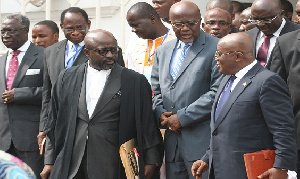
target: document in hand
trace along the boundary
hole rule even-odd
[[[266,171],[271,168],[272,168],[275,160],[275,150],[263,150],[258,152],[248,153],[244,154],[244,159],[247,175],[248,179],[257,179],[257,175],[258,176]]]

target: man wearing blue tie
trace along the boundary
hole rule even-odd
[[[200,11],[196,4],[188,1],[181,1],[171,6],[170,13],[170,20],[177,38],[164,44],[156,49],[153,68],[151,78],[152,87],[154,92],[153,107],[155,113],[155,117],[161,122],[161,126],[167,128],[164,138],[165,146],[166,178],[178,179],[187,178],[193,178],[190,169],[194,161],[201,158],[204,154],[209,144],[210,134],[210,113],[213,100],[221,79],[221,74],[218,72],[214,55],[218,39],[207,34],[200,29],[200,24],[201,18]]]
[[[211,136],[210,147],[202,158],[194,163],[191,170],[196,179],[202,179],[202,173],[209,169],[209,173],[210,179],[242,179],[247,178],[243,155],[247,153],[255,152],[267,149],[275,150],[276,155],[273,167],[261,174],[258,178],[281,179],[287,178],[287,170],[296,170],[297,156],[297,150],[295,134],[295,121],[293,115],[293,109],[287,86],[283,79],[275,73],[271,72],[260,65],[253,55],[253,45],[251,37],[245,33],[234,33],[226,36],[219,40],[215,56],[219,70],[219,72],[226,75],[221,82],[213,105],[211,115],[213,120],[211,120]]]
[[[43,93],[42,109],[41,113],[40,124],[40,132],[38,136],[38,140],[39,146],[42,142],[42,140],[45,136],[45,133],[43,131],[44,123],[47,119],[48,109],[48,104],[50,100],[52,87],[55,83],[60,73],[63,69],[78,65],[84,63],[88,60],[82,49],[84,48],[84,38],[90,27],[91,22],[88,18],[88,14],[82,9],[77,7],[70,7],[62,12],[61,17],[61,22],[60,26],[65,35],[66,39],[46,48],[45,53],[44,70]],[[50,171],[49,170],[45,170],[50,168],[48,164],[53,164],[53,159],[51,153],[47,152],[51,147],[48,146],[49,143],[45,143],[47,144],[45,157],[45,161],[46,167],[44,168],[43,175]]]

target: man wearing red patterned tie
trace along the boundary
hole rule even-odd
[[[280,0],[255,0],[251,7],[251,12],[252,14],[249,19],[251,23],[256,25],[256,27],[246,32],[252,37],[254,44],[254,53],[256,58],[260,63],[263,66],[268,69],[269,69],[271,62],[268,60],[275,44],[277,37],[289,32],[299,29],[300,27],[299,25],[292,22],[285,18],[282,10],[280,4],[281,6]]]
[[[41,108],[42,97],[43,73],[43,68],[44,48],[36,46],[28,40],[29,23],[30,23],[28,18],[22,15],[14,14],[7,17],[2,21],[1,32],[2,41],[8,49],[8,53],[1,57],[0,58],[0,90],[2,94],[2,100],[0,100],[0,150],[3,150],[21,159],[31,167],[38,177],[43,167],[43,157],[39,155],[39,149],[36,140],[36,134],[38,133],[39,125],[39,116]]]

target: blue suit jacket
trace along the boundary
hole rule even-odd
[[[210,164],[210,169],[213,162],[215,178],[234,179],[247,178],[243,157],[243,154],[258,151],[265,149],[276,149],[276,157],[274,167],[292,170],[296,171],[296,161],[297,153],[295,135],[295,122],[293,116],[291,100],[285,82],[278,75],[267,70],[257,63],[239,82],[228,98],[220,112],[216,121],[211,120],[211,137],[210,148],[202,159],[206,162]],[[220,95],[230,76],[223,77],[223,79],[218,90],[212,110],[212,119],[214,119],[216,105]]]

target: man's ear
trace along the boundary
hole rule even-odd
[[[89,55],[89,50],[85,48],[83,50],[86,56],[88,57]]]
[[[90,19],[89,21],[88,19],[88,23],[87,26],[88,24],[88,29],[90,29],[91,23]]]
[[[54,33],[54,38],[55,42],[58,42],[59,37],[59,33]]]
[[[156,18],[152,13],[150,16],[150,19],[153,25],[155,22]]]
[[[237,56],[236,61],[237,62],[239,62],[243,60],[243,55],[244,57],[243,53],[236,53]]]

